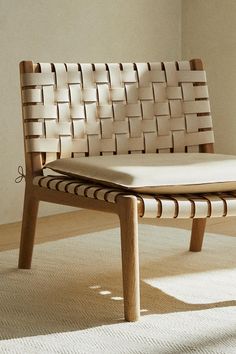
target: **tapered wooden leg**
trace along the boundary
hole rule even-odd
[[[190,248],[189,250],[193,252],[200,252],[202,248],[202,246],[204,235],[206,223],[207,218],[200,218],[198,219],[193,219],[192,230],[191,237]]]
[[[125,320],[130,321],[137,321],[140,316],[140,290],[139,267],[138,233],[138,224],[137,201],[136,197],[132,196],[122,196],[119,200],[119,211],[121,234],[122,267],[123,283],[124,306],[124,310]]]
[[[31,264],[34,242],[35,231],[36,225],[37,217],[39,201],[33,197],[32,192],[26,188],[25,193],[24,205],[22,225],[21,232],[21,239],[20,248],[18,268],[23,269],[31,269]]]

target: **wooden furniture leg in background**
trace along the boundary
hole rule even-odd
[[[205,231],[206,223],[206,218],[200,218],[198,219],[193,219],[192,230],[191,237],[190,246],[189,250],[193,252],[200,252],[202,248],[202,245]]]

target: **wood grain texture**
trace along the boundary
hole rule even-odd
[[[30,153],[26,151],[26,139],[24,139],[25,162],[26,166],[26,181],[32,182],[33,177],[37,175],[42,175],[42,159],[41,154],[37,152],[33,153]],[[33,73],[35,70],[35,66],[32,61],[23,61],[19,64],[20,74],[29,73]],[[24,113],[23,104],[22,106],[22,116],[24,120]],[[23,123],[23,127],[24,137],[25,135],[25,127]],[[21,91],[21,97],[22,95],[22,89]],[[22,101],[23,103],[23,99],[22,97]]]
[[[200,218],[198,219],[193,219],[190,246],[189,250],[193,252],[200,252],[202,248],[203,241],[205,230],[207,218],[200,219]]]
[[[37,186],[33,186],[33,192],[37,198],[43,201],[53,203],[83,208],[112,213],[117,213],[118,211],[117,205],[114,203],[109,203],[105,201],[91,198],[83,197],[73,194],[45,188]]]
[[[118,202],[120,223],[121,235],[122,266],[123,283],[124,305],[124,309],[125,319],[128,321],[137,321],[140,316],[140,290],[139,267],[138,233],[137,199],[133,196],[118,196]]]
[[[18,265],[19,269],[30,269],[31,267],[32,258],[34,242],[35,232],[38,212],[39,200],[35,197],[30,188],[25,188],[25,194],[24,205],[23,216],[21,232],[21,238],[20,247],[19,260]]]

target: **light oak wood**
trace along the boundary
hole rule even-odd
[[[34,177],[38,175],[43,175],[42,168],[42,154],[40,153],[31,153],[27,152],[26,145],[26,139],[24,138],[25,163],[26,165],[26,181],[29,181],[31,184]],[[32,61],[22,61],[19,66],[20,72],[20,74],[27,73],[31,73],[35,72],[35,70],[36,66],[34,65]],[[23,126],[24,137],[26,135],[24,123]],[[22,106],[22,116],[24,119],[24,114],[23,105]],[[21,97],[22,95],[22,90],[21,92]],[[23,103],[23,98],[22,101]],[[30,103],[33,104],[35,103]]]
[[[21,269],[27,269],[31,268],[32,257],[34,242],[39,200],[33,193],[33,187],[32,183],[34,176],[38,175],[42,175],[42,162],[40,153],[28,153],[26,149],[26,139],[24,139],[25,158],[26,170],[26,174],[25,178],[26,182],[23,215],[21,234],[20,251],[19,256],[18,267]],[[34,66],[32,61],[25,61],[20,63],[20,73],[34,73]],[[22,115],[24,118],[24,111],[22,105]],[[23,123],[23,130],[25,129]],[[24,134],[25,137],[25,131]]]
[[[206,223],[206,218],[201,219],[201,218],[197,219],[193,219],[190,246],[189,250],[193,252],[200,252],[202,248],[203,240],[205,231]]]
[[[47,202],[65,205],[82,208],[112,213],[118,213],[118,206],[114,203],[109,203],[105,201],[80,196],[69,193],[62,192],[55,190],[51,190],[37,186],[32,186],[32,193],[40,200]]]
[[[34,242],[36,221],[39,201],[43,201],[76,207],[80,207],[88,209],[112,213],[118,213],[118,208],[117,204],[93,199],[79,196],[73,194],[51,190],[37,186],[32,185],[31,181],[28,179],[26,179],[26,183],[24,205],[23,219],[22,223],[21,236],[20,250],[18,266],[21,269],[30,269],[31,267],[33,248]]]
[[[193,219],[190,246],[190,251],[197,252],[201,251],[204,235],[206,223],[206,219]],[[209,144],[204,144],[200,146],[200,152],[207,153],[214,153],[214,144],[212,143],[207,143]],[[191,65],[192,70],[203,70],[203,64],[201,60],[202,59],[195,59],[190,61]],[[204,113],[199,113],[198,116],[203,116],[206,114]],[[208,130],[206,129],[202,129],[202,131]],[[201,84],[196,84],[199,85]]]
[[[139,267],[138,233],[137,199],[133,196],[121,196],[118,198],[119,216],[120,220],[121,238],[122,263],[123,285],[124,307],[125,319],[128,321],[137,321],[140,316],[140,290]]]
[[[25,191],[24,205],[22,225],[21,232],[21,236],[20,249],[18,267],[21,269],[31,269],[32,256],[34,243],[35,232],[36,226],[39,201],[33,194],[29,188],[26,188]]]

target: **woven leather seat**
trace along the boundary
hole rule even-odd
[[[179,195],[175,194],[171,195],[148,195],[137,193],[130,191],[138,200],[138,213],[140,217],[153,218],[200,218],[215,217],[236,216],[236,191],[220,193],[196,194],[191,194]],[[118,196],[127,194],[127,190],[108,187],[93,183],[87,183],[83,180],[73,179],[61,176],[38,176],[33,179],[33,184],[41,187],[68,193],[83,197],[105,201],[111,203],[116,203]]]
[[[74,174],[72,163],[96,157],[104,157],[104,161],[114,161],[129,156],[135,164],[138,155],[150,154],[152,158],[158,154],[162,161],[170,161],[173,155],[178,160],[183,153],[184,158],[196,160],[213,153],[214,139],[206,77],[201,61],[195,59],[190,61],[145,63],[60,64],[24,62],[20,64],[26,164],[26,183],[19,263],[19,268],[31,268],[31,263],[38,207],[39,201],[44,201],[115,213],[120,217],[124,306],[125,320],[136,321],[140,313],[138,238],[138,217],[163,218],[192,218],[193,222],[190,246],[191,251],[201,251],[206,221],[209,217],[223,217],[236,215],[236,195],[234,166],[236,157],[215,156],[209,159],[209,170],[200,165],[190,170],[177,167],[162,175],[163,170],[151,169],[155,175],[149,176],[149,184],[135,185],[133,181],[140,181],[140,177],[122,170],[117,181],[107,176],[98,178],[99,165],[89,175],[88,164],[83,166],[85,174]],[[44,166],[66,173],[59,168],[65,161],[69,161],[69,177],[44,175]],[[131,181],[130,185],[119,180],[122,174]],[[142,187],[160,187],[160,181],[165,189],[149,190]],[[211,162],[215,159],[219,159],[216,165]]]

